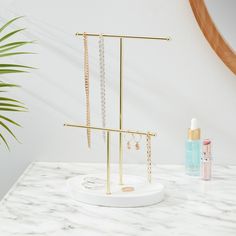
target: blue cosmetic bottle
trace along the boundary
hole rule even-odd
[[[200,132],[200,128],[198,128],[197,119],[193,118],[191,121],[191,126],[188,131],[188,138],[186,142],[186,161],[185,159],[186,174],[193,176],[199,176],[200,174],[200,165],[201,151]]]

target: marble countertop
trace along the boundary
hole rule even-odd
[[[66,188],[66,180],[77,175],[96,173],[106,170],[103,164],[60,163],[55,163],[37,162],[31,164],[5,197],[0,201],[0,236],[24,236],[28,235],[53,236],[98,236],[103,235],[116,236],[120,235],[125,236],[206,236],[236,236],[236,166],[214,166],[214,179],[208,182],[203,181],[196,177],[191,177],[184,175],[184,166],[170,165],[160,165],[153,168],[154,175],[166,186],[166,196],[164,201],[156,205],[147,207],[133,208],[113,208],[92,206],[77,202],[70,198]],[[125,165],[124,173],[135,174],[143,173],[145,169],[145,165]]]

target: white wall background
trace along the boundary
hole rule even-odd
[[[197,24],[187,0],[121,0],[117,1],[105,0],[95,1],[69,0],[34,1],[30,0],[1,0],[0,17],[1,24],[16,16],[25,15],[25,19],[20,20],[13,25],[12,29],[26,26],[27,30],[19,37],[30,40],[37,40],[37,44],[25,49],[36,51],[38,55],[14,57],[11,61],[28,64],[39,68],[30,74],[3,77],[7,80],[20,83],[23,87],[12,92],[15,98],[22,99],[27,105],[30,111],[26,114],[10,114],[25,127],[15,131],[23,144],[18,144],[10,139],[12,150],[9,154],[1,144],[0,153],[0,196],[4,194],[11,185],[31,161],[66,161],[101,162],[105,160],[105,147],[100,134],[96,132],[92,134],[92,149],[88,150],[86,146],[86,134],[84,130],[65,128],[61,125],[65,122],[85,123],[85,106],[83,72],[83,54],[82,39],[76,38],[73,33],[79,31],[158,36],[171,36],[173,40],[169,42],[133,40],[125,40],[124,45],[125,54],[124,83],[124,128],[154,131],[158,130],[159,136],[153,140],[153,158],[155,163],[183,164],[184,158],[184,142],[186,138],[186,131],[192,117],[197,117],[200,122],[203,137],[213,139],[215,163],[236,164],[235,152],[236,148],[236,78],[215,54],[206,41]],[[112,39],[106,39],[105,44],[106,56],[107,80],[108,126],[118,127],[118,103],[119,73],[118,40]],[[100,125],[98,45],[97,39],[91,38],[89,42],[91,77],[91,94],[92,124]],[[142,140],[142,148],[141,152],[125,151],[125,162],[145,162],[144,140]],[[117,146],[118,138],[113,135],[112,156],[114,162],[118,160],[118,150]]]

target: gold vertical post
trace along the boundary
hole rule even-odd
[[[120,106],[119,123],[119,129],[121,130],[123,127],[123,38],[120,38],[120,89],[119,93],[120,99]],[[122,186],[123,183],[123,140],[122,133],[120,133],[119,136],[119,181]]]
[[[107,168],[107,172],[106,187],[106,194],[109,194],[107,195],[111,194],[110,187],[110,133],[111,132],[107,131],[107,166],[106,170]]]

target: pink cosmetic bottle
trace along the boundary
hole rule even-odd
[[[209,139],[205,139],[203,142],[202,152],[203,150],[201,161],[201,176],[203,180],[211,180],[212,176],[212,164],[211,147],[211,141]]]

